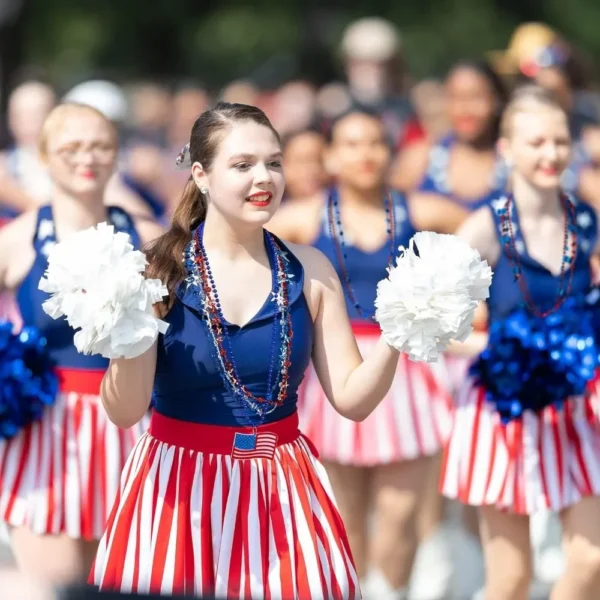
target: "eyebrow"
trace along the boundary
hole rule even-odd
[[[241,153],[243,154],[238,154],[231,157],[230,156],[230,161],[243,159],[247,160],[255,158],[256,155],[247,153]],[[280,158],[284,155],[282,151],[278,151],[270,156],[270,158]]]

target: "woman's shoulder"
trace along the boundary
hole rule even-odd
[[[294,240],[294,242],[307,243],[316,235],[316,229],[318,228],[319,216],[325,201],[325,197],[324,193],[320,192],[309,197],[295,199],[283,203],[269,222],[267,226],[268,230],[284,239]]]
[[[21,239],[29,243],[35,232],[35,228],[38,221],[39,209],[37,208],[25,212],[10,221],[0,229],[0,244],[4,245],[9,242],[12,244]]]
[[[323,252],[316,248],[310,245],[293,243],[282,240],[290,251],[303,267],[305,280],[308,281],[325,283],[339,280],[335,269],[331,262]]]

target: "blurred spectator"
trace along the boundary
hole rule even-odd
[[[434,142],[448,133],[450,126],[447,112],[446,97],[443,83],[432,79],[426,79],[416,84],[411,91],[411,98],[418,121],[420,125],[421,135],[405,136],[406,144],[424,137],[430,142]],[[414,124],[411,128],[415,128]]]
[[[280,135],[285,136],[291,133],[301,131],[309,127],[313,121],[315,113],[316,91],[313,85],[305,81],[290,81],[277,90],[271,101],[268,116]]]
[[[138,140],[161,147],[166,147],[167,143],[166,133],[171,114],[171,93],[166,87],[151,83],[142,83],[133,87],[130,94],[130,105],[129,116],[127,125],[130,132],[130,136],[134,143]]]
[[[210,100],[208,93],[203,87],[192,84],[184,84],[173,95],[168,131],[168,142],[171,150],[176,150],[175,156],[178,154],[182,146],[188,142],[191,129],[195,121],[202,112],[208,107]]]
[[[49,85],[36,81],[27,81],[16,87],[10,95],[8,103],[8,127],[14,142],[13,146],[0,156],[0,218],[11,217],[33,206],[41,204],[47,201],[51,192],[51,185],[44,166],[39,157],[37,143],[40,130],[46,117],[57,101],[55,92]]]
[[[236,80],[229,83],[222,91],[220,95],[220,99],[226,102],[246,104],[256,106],[260,105],[260,91],[256,85],[250,81],[246,80]]]
[[[315,100],[315,105],[320,128],[323,133],[329,132],[332,123],[340,116],[350,110],[353,102],[347,88],[343,83],[337,82],[332,82],[322,86],[317,92]]]
[[[398,29],[390,22],[382,18],[372,17],[358,20],[353,23],[345,30],[341,44],[346,76],[351,96],[355,104],[377,112],[382,120],[389,136],[394,143],[404,138],[404,130],[408,122],[412,121],[415,117],[408,98],[408,75],[404,60],[401,38]]]
[[[321,133],[309,130],[303,130],[284,138],[284,157],[283,161],[286,178],[285,199],[308,198],[320,192],[326,184],[328,177],[324,165],[323,157],[326,144],[325,138]]]

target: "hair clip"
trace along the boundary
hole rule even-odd
[[[190,145],[188,142],[183,148],[179,154],[176,159],[176,169],[181,170],[190,169],[192,165],[190,153]]]

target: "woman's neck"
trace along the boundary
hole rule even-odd
[[[93,197],[79,198],[56,189],[53,196],[52,205],[54,218],[57,225],[65,233],[83,230],[96,225],[99,223],[107,221],[107,210],[103,202],[103,196]]]
[[[337,187],[339,201],[347,207],[358,208],[373,207],[371,206],[382,207],[384,191],[381,186],[370,190],[357,189],[356,187],[340,183]]]
[[[477,152],[496,152],[496,141],[497,141],[495,133],[491,129],[483,132],[475,138],[471,140],[462,140],[458,139],[458,143]]]
[[[227,259],[231,260],[247,258],[259,259],[266,255],[264,239],[264,230],[262,225],[252,224],[234,224],[215,210],[209,208],[204,225],[203,236],[203,243],[206,248],[217,252]]]
[[[559,188],[547,189],[541,189],[519,175],[515,174],[512,181],[512,193],[521,218],[535,219],[547,215],[557,215],[562,213]]]

